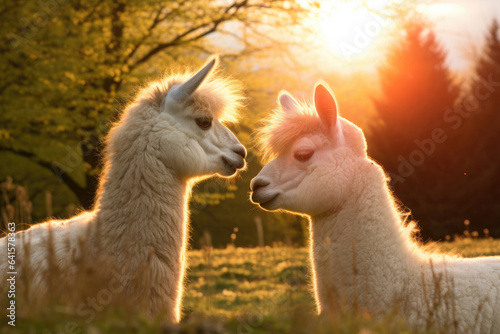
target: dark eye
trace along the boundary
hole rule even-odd
[[[312,156],[314,154],[314,150],[299,150],[294,153],[294,158],[299,161],[302,162],[308,161]]]
[[[196,118],[195,120],[197,125],[203,130],[206,130],[210,128],[212,124],[212,119],[210,118]]]

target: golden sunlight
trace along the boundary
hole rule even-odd
[[[375,41],[386,29],[390,22],[386,8],[390,4],[391,0],[380,0],[367,2],[362,0],[348,1],[341,1],[323,1],[320,6],[320,10],[314,24],[319,34],[318,37],[325,46],[328,51],[349,62],[353,60],[365,57],[367,52],[377,49]]]
[[[433,19],[439,19],[448,16],[452,16],[459,15],[465,12],[465,8],[460,4],[445,2],[437,3],[420,4],[416,7],[418,11]]]

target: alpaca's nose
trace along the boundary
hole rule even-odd
[[[270,182],[260,177],[255,177],[257,178],[252,179],[250,186],[252,191],[254,192],[258,190],[260,188],[262,188],[270,184]]]
[[[234,148],[233,149],[234,152],[239,155],[244,159],[246,157],[247,153],[247,152],[244,146],[240,145],[239,145]]]

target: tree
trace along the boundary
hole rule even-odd
[[[3,73],[0,85],[0,151],[12,153],[27,158],[55,174],[76,196],[85,209],[90,208],[95,194],[99,170],[99,156],[103,138],[109,127],[109,122],[122,107],[131,89],[152,72],[157,71],[173,60],[182,64],[188,56],[191,60],[201,54],[219,51],[222,45],[232,55],[250,53],[273,46],[278,47],[276,41],[268,38],[262,33],[267,28],[276,24],[293,24],[303,9],[293,2],[265,0],[210,1],[206,0],[178,1],[136,1],[110,0],[104,1],[47,0],[39,2],[21,1],[3,2],[0,6],[0,28],[2,39],[0,69]]]
[[[463,131],[461,131],[461,146],[464,158],[463,163],[467,176],[462,185],[464,192],[461,206],[464,210],[464,218],[470,220],[473,228],[479,230],[488,229],[491,235],[500,237],[500,228],[497,223],[500,219],[500,181],[498,177],[500,173],[500,162],[498,158],[500,154],[500,96],[500,35],[499,24],[497,20],[493,20],[489,27],[481,55],[477,61],[471,84],[461,103],[463,111]]]
[[[448,129],[444,116],[448,109],[452,109],[459,93],[457,86],[453,83],[448,69],[445,63],[446,54],[440,46],[434,34],[422,22],[413,23],[406,26],[404,38],[388,53],[386,65],[379,67],[381,96],[374,100],[377,118],[372,125],[368,141],[370,155],[384,166],[391,178],[391,184],[398,198],[412,210],[413,217],[419,220],[424,229],[423,236],[443,237],[445,233],[443,221],[449,212],[449,208],[444,206],[446,194],[446,182],[452,174],[457,173],[451,167],[452,158],[447,152],[447,148],[450,144]]]

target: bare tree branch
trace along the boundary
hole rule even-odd
[[[160,7],[158,11],[156,13],[152,23],[151,24],[147,29],[146,33],[145,33],[133,47],[131,51],[124,58],[124,62],[126,62],[133,57],[133,56],[137,51],[152,34],[154,30],[160,23],[165,21],[167,19],[173,15],[171,14],[175,13],[174,9],[167,13],[162,17],[160,17],[161,14],[163,10],[163,7]]]
[[[216,31],[221,23],[229,21],[236,16],[239,9],[246,6],[248,1],[244,0],[242,1],[233,3],[227,7],[219,18],[210,22],[205,22],[190,28],[174,37],[171,41],[159,44],[137,60],[134,64],[130,65],[130,69],[132,70],[141,64],[145,62],[158,53],[170,47],[186,44],[200,39]],[[208,27],[210,27],[209,29],[199,33],[191,38],[183,41],[183,38],[191,34]],[[229,11],[234,8],[235,10],[232,14],[228,15]]]

